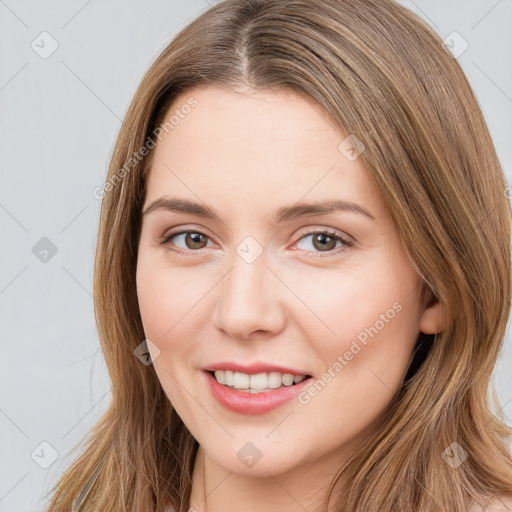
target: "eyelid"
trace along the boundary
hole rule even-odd
[[[213,239],[205,232],[201,229],[195,227],[187,226],[182,227],[178,228],[174,231],[172,230],[167,234],[161,237],[160,242],[159,240],[160,245],[167,246],[170,244],[170,239],[182,234],[195,233],[205,236],[209,240]],[[168,249],[174,252],[181,254],[188,255],[192,255],[201,251],[203,249],[195,249],[197,250],[188,249],[174,248],[168,247]]]
[[[342,246],[330,251],[323,252],[321,251],[305,251],[309,257],[319,258],[335,258],[350,249],[355,245],[355,241],[349,236],[340,233],[339,231],[332,228],[305,228],[299,232],[297,240],[293,243],[293,247],[307,237],[318,234],[325,234],[336,239],[342,243]],[[300,249],[292,249],[296,251]]]
[[[355,244],[356,240],[349,235],[334,228],[328,227],[316,227],[314,228],[303,228],[298,232],[297,237],[301,238],[305,236],[320,233],[325,233],[330,234],[337,237],[341,239],[348,244]]]
[[[292,244],[295,245],[308,236],[319,234],[326,234],[335,238],[343,243],[343,247],[330,251],[326,251],[323,255],[322,251],[304,251],[316,257],[333,257],[353,247],[356,242],[351,236],[344,234],[333,228],[319,227],[317,228],[302,228],[295,237],[297,238]],[[213,240],[203,229],[185,225],[179,228],[174,231],[172,230],[167,234],[162,237],[160,244],[164,246],[170,244],[170,239],[181,234],[194,233],[200,234],[204,236],[209,240]],[[179,254],[190,255],[196,253],[200,253],[203,249],[192,249],[170,248],[168,249]]]

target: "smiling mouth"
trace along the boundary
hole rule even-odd
[[[311,375],[299,375],[287,374],[279,372],[275,372],[252,374],[248,374],[240,372],[235,372],[227,370],[216,370],[214,371],[207,371],[218,383],[237,391],[249,393],[263,393],[272,391],[276,389],[291,387],[305,380],[312,378]]]

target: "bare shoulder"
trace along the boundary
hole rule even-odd
[[[475,503],[469,512],[512,512],[512,497],[494,497],[494,498],[483,501],[479,504]],[[506,440],[509,450],[512,459],[512,436]]]
[[[471,508],[469,512],[512,512],[512,498],[494,498],[489,502],[485,504],[476,504]]]

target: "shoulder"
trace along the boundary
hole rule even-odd
[[[481,500],[479,504],[475,502],[468,512],[497,512],[501,511],[506,512],[512,512],[512,497],[494,497],[491,499]],[[512,459],[512,436],[505,440],[506,441]]]
[[[479,504],[475,503],[469,510],[469,512],[512,512],[512,499],[508,498],[496,498],[486,503]]]

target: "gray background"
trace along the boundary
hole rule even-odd
[[[103,184],[116,137],[125,112],[139,82],[151,62],[179,30],[209,6],[205,0],[102,1],[34,1],[0,0],[0,32],[2,65],[0,71],[0,142],[1,164],[0,219],[2,243],[0,274],[1,375],[0,426],[0,512],[41,511],[46,503],[41,499],[79,452],[69,454],[98,419],[110,401],[110,383],[99,347],[93,313],[92,288],[94,255],[100,203],[91,192]],[[444,38],[456,30],[470,45],[458,58],[478,96],[509,180],[512,172],[512,1],[402,0],[403,4],[419,14]],[[512,344],[509,337],[496,372],[496,386],[507,416],[512,419]],[[33,252],[33,247],[46,236],[58,250],[43,263]],[[31,45],[41,52],[50,50],[53,37],[59,48],[45,59]],[[38,36],[45,30],[52,36]]]

